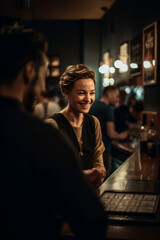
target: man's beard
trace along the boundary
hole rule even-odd
[[[109,102],[109,104],[111,107],[115,107],[115,104],[111,102]]]
[[[36,82],[37,84],[38,77],[38,73],[36,73],[36,75],[32,81],[32,82],[27,92],[23,101],[23,104],[27,112],[32,113],[34,112],[34,108],[37,101],[38,96],[37,96],[35,88]],[[25,78],[26,78],[25,74],[24,77]]]
[[[27,112],[32,113],[34,112],[34,108],[36,100],[36,96],[33,86],[31,89],[30,88],[26,97],[26,103],[25,101],[24,106]]]

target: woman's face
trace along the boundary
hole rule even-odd
[[[90,79],[81,79],[76,81],[72,89],[66,96],[68,99],[70,108],[73,112],[78,113],[88,113],[90,109],[90,108],[93,103],[95,99],[95,84],[93,80],[89,78]]]

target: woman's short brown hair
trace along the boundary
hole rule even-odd
[[[75,82],[78,80],[87,78],[91,78],[94,82],[94,83],[96,82],[95,77],[95,73],[89,68],[83,64],[79,64],[75,65],[72,65],[68,66],[60,78],[60,82],[59,82],[62,92],[65,90],[70,91],[71,91],[73,87]]]

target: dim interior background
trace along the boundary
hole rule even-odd
[[[0,26],[1,28],[8,24],[16,23],[28,27],[32,27],[44,33],[49,43],[48,57],[59,57],[59,66],[52,66],[50,70],[50,76],[46,80],[48,89],[51,90],[58,85],[59,77],[68,65],[80,63],[84,63],[95,71],[97,80],[96,89],[96,98],[98,99],[101,95],[102,90],[104,86],[103,81],[103,74],[99,73],[99,66],[103,59],[103,55],[108,50],[112,63],[117,59],[120,53],[120,47],[124,43],[128,43],[128,70],[125,72],[120,72],[116,69],[112,76],[114,80],[114,84],[125,90],[130,95],[133,91],[136,95],[137,99],[144,99],[144,111],[155,111],[159,112],[160,108],[159,94],[160,90],[160,86],[159,79],[160,75],[159,68],[157,67],[157,83],[152,85],[143,86],[142,75],[142,71],[137,75],[132,74],[132,69],[130,68],[131,48],[132,43],[139,35],[142,40],[142,33],[144,28],[156,21],[157,23],[157,66],[160,64],[159,49],[159,18],[160,7],[157,1],[140,1],[136,0],[96,1],[81,1],[81,4],[76,1],[58,1],[53,1],[58,5],[51,5],[50,1],[38,1],[34,0],[27,1],[13,0],[0,1]]]

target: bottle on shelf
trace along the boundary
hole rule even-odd
[[[140,128],[140,144],[141,152],[146,152],[147,150],[148,133],[149,129],[146,125],[146,114],[143,114],[143,118],[141,127]]]
[[[149,158],[155,158],[157,154],[157,132],[154,127],[154,119],[151,119],[150,124],[150,128],[148,132],[148,136],[147,147],[147,154]]]

